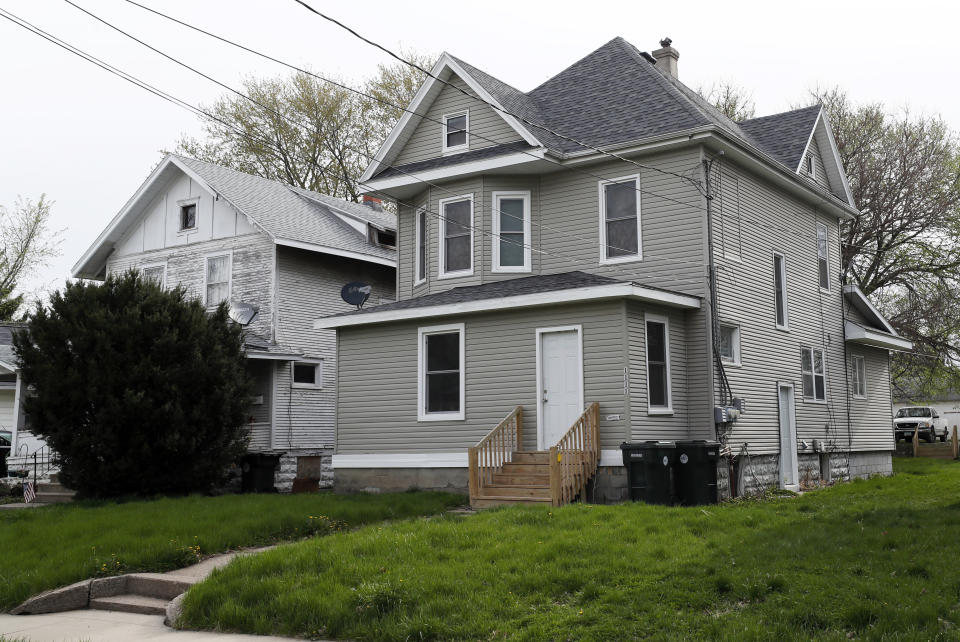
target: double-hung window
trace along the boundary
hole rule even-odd
[[[417,210],[415,221],[415,234],[416,238],[415,253],[415,285],[422,283],[426,280],[427,254],[427,211],[422,208]]]
[[[531,268],[530,227],[530,192],[493,192],[491,196],[492,203],[493,259],[492,272],[529,272]]]
[[[862,398],[866,398],[866,377],[865,358],[862,356],[854,355],[852,358],[852,371],[853,393],[854,397]]]
[[[464,396],[465,392],[464,377],[464,324],[449,325],[420,328],[418,334],[419,343],[418,352],[418,419],[422,421],[445,420],[464,420]]]
[[[642,259],[641,218],[640,182],[639,175],[599,182],[601,259],[601,264],[638,260]]]
[[[439,279],[473,274],[473,195],[468,195],[440,200],[441,222],[440,226]]]
[[[469,111],[452,114],[443,115],[443,145],[442,149],[444,153],[464,151],[469,148]]]
[[[668,414],[672,412],[671,397],[669,345],[669,329],[668,320],[664,317],[652,315],[647,315],[645,319],[648,405],[648,413],[653,414]]]
[[[774,284],[776,327],[780,329],[788,329],[788,315],[787,288],[785,259],[784,255],[779,253],[774,253]]]
[[[824,354],[822,349],[809,348],[805,347],[801,349],[802,366],[803,398],[817,401],[826,401],[826,394]]]
[[[723,363],[734,365],[740,365],[740,327],[732,325],[720,325],[720,356]]]
[[[828,242],[828,229],[826,225],[822,223],[817,223],[817,246],[819,287],[825,290],[829,290],[829,265]]]
[[[142,266],[141,273],[144,281],[152,281],[161,288],[165,288],[165,274],[166,268],[165,264],[161,264],[157,265]]]
[[[231,254],[223,254],[225,255],[210,256],[206,258],[205,277],[205,306],[213,307],[224,301],[228,300],[230,296],[231,274]]]

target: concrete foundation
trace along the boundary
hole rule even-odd
[[[599,467],[597,473],[587,487],[586,500],[592,503],[609,504],[622,502],[629,500],[629,487],[626,467],[621,466]]]
[[[413,489],[441,491],[467,494],[469,482],[467,468],[375,468],[371,469],[349,468],[342,468],[335,471],[334,492],[344,493],[366,492],[370,493],[393,492],[401,492]]]
[[[274,477],[275,488],[281,493],[289,493],[293,491],[295,480],[299,487],[304,489],[311,488],[316,490],[332,488],[334,484],[334,472],[332,466],[332,449],[307,450],[289,451],[281,453]]]

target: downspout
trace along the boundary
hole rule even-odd
[[[726,406],[732,401],[732,395],[720,354],[720,326],[718,310],[718,291],[717,268],[715,259],[713,227],[713,211],[712,204],[715,197],[711,172],[713,164],[716,159],[725,156],[722,150],[708,160],[702,160],[705,177],[705,194],[706,204],[709,283],[711,338],[711,357],[719,374],[719,381],[720,405]],[[721,436],[721,424],[715,422],[715,429],[718,440]]]

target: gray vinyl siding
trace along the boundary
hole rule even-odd
[[[852,344],[848,346],[851,399],[850,405],[851,421],[851,433],[850,438],[853,450],[891,450],[895,447],[892,423],[892,406],[890,392],[889,353],[885,350]],[[856,355],[864,357],[866,376],[866,398],[853,397],[853,359]]]
[[[400,165],[440,157],[442,153],[442,120],[444,115],[469,110],[468,139],[470,151],[507,143],[515,142],[523,139],[503,119],[497,112],[479,100],[475,93],[458,76],[452,75],[448,81],[452,85],[467,92],[471,96],[466,96],[452,87],[444,86],[426,112],[427,118],[423,118],[391,164]]]
[[[621,301],[591,305],[567,305],[535,309],[341,329],[339,339],[340,352],[337,445],[337,453],[456,452],[476,444],[517,405],[523,405],[525,446],[532,450],[536,448],[536,328],[582,324],[584,359],[584,403],[600,402],[602,448],[615,449],[627,433],[624,387],[625,350],[624,305]],[[418,327],[464,322],[465,326],[465,421],[417,422],[417,389]],[[620,414],[622,419],[608,421],[605,416]]]
[[[630,432],[625,438],[631,441],[670,439],[684,439],[689,437],[689,400],[687,376],[688,340],[686,333],[686,313],[679,310],[643,306],[634,302],[629,302],[626,307],[627,314],[629,369],[630,413]],[[667,318],[669,335],[670,389],[673,415],[649,414],[647,380],[645,319],[649,313]]]
[[[808,178],[812,178],[816,183],[825,189],[830,190],[830,186],[828,181],[821,151],[817,143],[815,138],[811,138],[807,154],[812,157],[814,165],[814,175],[811,177],[804,172],[806,171],[805,158],[800,167],[801,174]]]
[[[321,361],[321,388],[292,388],[292,362],[279,362],[276,371],[276,403],[272,444],[273,449],[328,447],[334,445],[336,393],[336,331],[313,329],[313,323],[317,318],[348,311],[353,308],[339,297],[342,286],[350,281],[365,281],[373,286],[369,304],[394,300],[393,269],[350,259],[339,258],[287,247],[279,247],[277,253],[278,292],[277,303],[277,340],[284,347],[303,354],[305,359]]]
[[[745,443],[752,454],[779,452],[778,381],[795,384],[798,440],[822,439],[845,448],[847,440],[847,387],[840,289],[836,281],[839,270],[837,219],[817,214],[812,206],[806,205],[728,162],[724,167],[739,189],[735,204],[741,215],[742,259],[724,258],[721,248],[714,248],[718,261],[718,299],[720,323],[740,326],[741,365],[725,367],[735,396],[745,398],[748,409],[733,427],[729,441],[736,451]],[[827,395],[826,403],[802,399],[801,346],[824,350]],[[773,252],[785,255],[789,331],[775,328]],[[826,223],[829,236],[830,291],[819,289],[816,244],[816,223]],[[860,443],[880,449],[887,447],[886,436],[869,439],[866,434]]]
[[[266,234],[254,233],[245,235],[181,245],[121,256],[112,256],[107,260],[106,275],[120,274],[131,268],[139,269],[146,265],[166,262],[166,287],[171,288],[181,284],[185,289],[188,297],[204,299],[206,257],[231,252],[231,299],[253,303],[260,306],[260,313],[249,327],[249,331],[266,338],[272,337],[273,328],[274,297],[273,284],[274,243]]]

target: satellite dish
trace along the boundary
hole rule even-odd
[[[372,291],[372,286],[363,282],[350,282],[343,286],[341,290],[341,297],[347,303],[356,306],[359,310],[369,297]]]
[[[259,306],[250,303],[235,301],[229,302],[229,308],[228,312],[229,316],[233,321],[242,326],[247,326],[255,319],[259,311]]]

